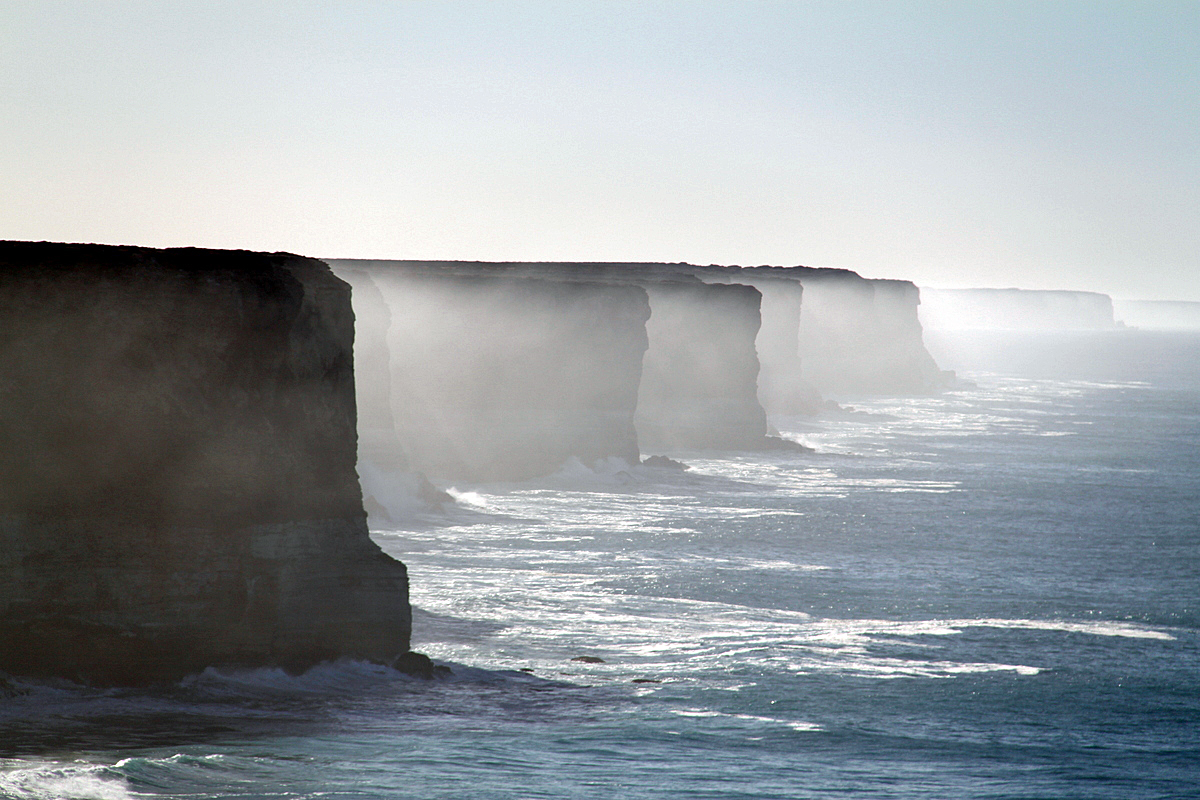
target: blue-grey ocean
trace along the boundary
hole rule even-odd
[[[414,647],[453,669],[451,678],[426,682],[369,664],[339,662],[294,678],[275,671],[208,672],[159,691],[93,690],[67,684],[0,683],[0,798],[765,798],[1200,798],[1200,334],[1126,330],[1101,333],[927,335],[940,366],[959,370],[960,386],[941,395],[901,398],[842,398],[839,413],[772,419],[782,435],[813,447],[814,453],[673,453],[690,471],[615,464],[567,464],[553,476],[520,484],[455,486],[455,506],[373,534],[382,547],[409,564],[415,613]]]

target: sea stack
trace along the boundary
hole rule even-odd
[[[3,242],[0,249],[0,668],[12,674],[64,677],[96,684],[130,685],[172,680],[213,665],[279,666],[296,671],[323,660],[344,657],[390,662],[409,649],[410,617],[405,566],[385,555],[369,538],[357,475],[353,359],[354,324],[349,287],[322,262],[290,255],[231,251]]]

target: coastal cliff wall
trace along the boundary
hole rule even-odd
[[[770,413],[813,413],[822,406],[821,394],[901,394],[930,392],[942,386],[943,376],[924,344],[918,313],[920,294],[916,286],[909,281],[865,279],[850,270],[831,268],[763,266],[690,266],[690,272],[709,282],[742,283],[756,287],[763,293],[762,328],[757,341],[762,367],[758,394]]]
[[[762,324],[755,342],[761,366],[758,383],[758,396],[767,413],[789,414],[814,412],[820,405],[820,395],[804,380],[799,338],[800,324],[803,311],[803,284],[799,281],[786,278],[743,276],[738,281],[757,288],[762,295],[761,312]]]
[[[352,350],[354,332],[348,287],[321,262],[284,254],[7,242],[0,248],[0,670],[18,674],[59,676],[103,684],[135,684],[179,677],[211,665],[276,665],[294,669],[342,656],[389,662],[409,649],[410,620],[405,569],[369,540],[355,469],[355,407]]]
[[[802,361],[800,357],[800,329],[804,300],[804,286],[798,278],[788,276],[782,267],[752,267],[692,266],[688,271],[708,283],[740,284],[756,288],[761,294],[760,313],[761,323],[755,342],[760,368],[758,379],[758,398],[765,411],[771,414],[814,414],[821,406],[821,397],[815,388],[804,379]]]
[[[765,414],[755,392],[760,363],[755,348],[762,296],[755,288],[737,285],[709,285],[697,278],[690,265],[613,263],[360,261],[331,259],[330,264],[358,290],[381,288],[392,311],[390,350],[395,414],[401,429],[409,416],[414,427],[399,437],[413,467],[443,480],[526,477],[551,471],[572,455],[586,462],[614,455],[636,464],[642,450],[755,448],[768,445]],[[414,350],[424,353],[445,349],[447,361],[464,355],[477,365],[450,381],[427,378],[446,368],[414,358]],[[499,369],[509,370],[502,383],[541,389],[519,396],[471,388],[500,380]],[[611,299],[632,291],[642,299],[635,315]],[[559,378],[566,368],[564,358],[581,371],[568,388]],[[540,354],[549,340],[557,342],[558,355],[548,360]],[[599,303],[578,316],[575,304],[588,297]],[[627,325],[640,326],[640,348],[626,346],[637,334]],[[415,393],[425,395],[418,403],[402,399]],[[541,454],[534,460],[526,454],[533,448]],[[467,408],[461,398],[475,398]],[[490,319],[486,332],[477,327]]]
[[[395,326],[395,320],[421,318],[430,302],[440,311],[402,336],[392,335],[388,348],[392,379],[392,405],[397,429],[417,425],[399,438],[413,468],[447,480],[529,476],[558,465],[527,460],[517,440],[496,441],[496,426],[524,437],[530,448],[544,438],[551,458],[575,456],[587,461],[599,453],[633,459],[639,451],[686,449],[743,449],[778,444],[768,439],[765,413],[814,413],[822,407],[821,393],[906,393],[931,391],[941,385],[941,374],[923,344],[916,287],[907,282],[867,280],[848,270],[801,267],[701,266],[683,263],[382,261],[329,260],[334,269],[362,291],[364,307],[382,289],[392,322],[369,322],[384,317],[360,312],[362,339],[376,339],[381,325]],[[420,379],[435,366],[412,361],[410,342],[421,341],[422,352],[467,341],[476,336],[452,322],[459,317],[487,318],[499,312],[471,301],[463,306],[450,291],[432,300],[427,289],[437,281],[461,281],[465,278],[577,284],[576,292],[591,292],[599,285],[637,287],[648,293],[650,310],[635,420],[636,440],[622,432],[607,451],[582,443],[609,424],[581,414],[555,421],[537,397],[520,398],[541,411],[520,414],[513,397],[482,395],[469,410],[456,399],[473,380],[460,375],[458,389]],[[480,376],[497,369],[493,360],[510,360],[527,346],[516,317],[488,332],[495,349],[470,355],[484,366]],[[527,358],[522,382],[535,381],[539,369],[562,370]],[[583,425],[589,433],[566,447],[563,425]],[[360,392],[365,392],[366,370],[379,374],[376,355],[360,369]],[[425,280],[425,295],[412,294],[406,282]],[[360,425],[360,436],[367,441],[380,440],[378,434]],[[629,380],[636,372],[623,369],[613,380]],[[402,400],[415,392],[429,395],[422,401]],[[599,376],[616,361],[603,357]],[[491,419],[490,426],[473,423],[471,419]],[[574,357],[595,357],[581,350]],[[359,466],[365,477],[372,468]]]
[[[942,383],[941,373],[924,345],[918,314],[920,294],[916,286],[906,281],[863,279],[855,273],[840,270],[813,270],[808,274],[801,274],[805,295],[800,327],[800,354],[805,380],[822,394],[854,394],[921,393],[936,390]]]
[[[874,292],[875,325],[872,352],[875,358],[871,379],[877,391],[887,392],[920,393],[936,390],[944,386],[944,376],[924,343],[919,309],[922,302],[921,292],[913,282],[902,280],[870,279]]]
[[[390,309],[386,357],[359,364],[360,384],[369,373],[388,375],[397,440],[410,467],[435,480],[518,480],[549,473],[574,456],[587,464],[609,456],[638,461],[638,443],[633,421],[647,340],[645,324],[650,312],[646,293],[641,287],[588,281],[564,281],[467,267],[442,269],[437,262],[330,262],[358,291],[376,286]]]
[[[778,445],[778,439],[769,439],[765,413],[758,396],[763,294],[753,286],[703,282],[694,266],[680,263],[562,262],[479,264],[482,269],[558,281],[584,281],[637,286],[647,291],[651,315],[646,323],[647,344],[638,392],[635,425],[642,452],[685,449],[754,449]]]
[[[1124,324],[1132,327],[1165,330],[1200,330],[1200,302],[1190,301],[1157,301],[1113,300],[1114,315]]]

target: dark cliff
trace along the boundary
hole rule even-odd
[[[63,676],[102,684],[132,684],[179,677],[211,665],[277,665],[298,670],[324,659],[346,656],[388,662],[408,649],[410,619],[404,566],[383,554],[368,537],[355,468],[355,410],[350,289],[321,262],[285,254],[0,242],[0,670],[20,674]]]

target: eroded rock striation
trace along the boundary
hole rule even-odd
[[[59,676],[101,684],[135,684],[174,679],[212,665],[275,665],[297,670],[326,659],[349,657],[389,662],[409,649],[410,618],[405,567],[381,552],[368,536],[355,466],[354,324],[348,286],[319,261],[284,254],[7,242],[0,244],[0,670],[17,674]]]

